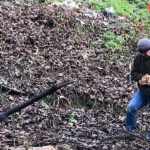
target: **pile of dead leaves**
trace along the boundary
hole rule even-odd
[[[146,146],[138,140],[134,146],[132,140],[121,138],[121,135],[114,135],[124,128],[125,118],[125,109],[128,102],[136,88],[130,85],[126,78],[126,74],[128,70],[128,61],[129,55],[122,51],[118,51],[119,55],[123,58],[123,65],[119,66],[115,61],[111,64],[105,54],[111,57],[112,49],[102,49],[99,47],[95,50],[91,45],[92,42],[103,37],[105,33],[109,28],[103,21],[103,16],[99,13],[97,19],[91,18],[87,18],[82,10],[72,10],[50,5],[18,6],[7,2],[1,2],[0,19],[1,19],[0,30],[0,74],[1,80],[6,81],[7,85],[10,89],[15,89],[28,94],[36,94],[57,82],[71,80],[75,80],[74,84],[58,92],[53,96],[46,99],[53,99],[53,104],[57,104],[58,107],[60,103],[65,104],[64,109],[56,108],[56,105],[51,106],[52,103],[46,104],[42,102],[29,107],[9,118],[6,122],[1,124],[0,135],[1,147],[6,148],[11,146],[22,145],[38,146],[47,145],[67,144],[76,149],[99,149],[100,147],[104,149],[119,149],[123,146],[129,148],[129,144],[136,147]],[[7,93],[2,93],[0,96],[1,111],[5,111],[11,107],[28,99],[27,96],[8,95]],[[92,110],[82,109],[80,110],[71,108],[71,101],[82,102]],[[127,34],[131,28],[123,30],[122,28],[117,29],[110,28],[110,30],[116,30],[116,34]],[[134,38],[127,38],[124,44],[132,48]],[[100,45],[105,45],[105,41],[100,40],[99,42],[104,42]],[[149,126],[143,122],[145,129]],[[76,115],[71,116],[74,111]],[[80,23],[84,20],[85,24]],[[142,120],[138,123],[141,124]]]

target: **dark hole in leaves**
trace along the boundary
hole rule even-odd
[[[45,55],[44,57],[45,59],[49,59],[51,57],[49,55]]]
[[[29,44],[34,45],[34,40],[30,37],[28,37],[27,42],[26,40],[25,44]]]
[[[55,27],[54,26],[54,21],[52,20],[48,20],[45,24],[45,26],[47,26],[51,28]]]
[[[15,44],[16,42],[14,40],[10,39],[6,39],[5,42],[9,44]]]

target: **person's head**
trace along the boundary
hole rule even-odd
[[[142,38],[144,39],[139,40],[137,44],[137,50],[141,53],[145,55],[150,56],[150,40],[146,38]]]

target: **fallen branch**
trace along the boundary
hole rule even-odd
[[[4,121],[6,118],[14,113],[19,111],[28,106],[34,103],[35,102],[36,102],[46,96],[53,93],[57,90],[63,87],[73,83],[73,81],[68,81],[70,82],[64,82],[57,85],[55,85],[50,88],[49,88],[41,93],[32,97],[32,98],[27,101],[26,101],[23,103],[19,105],[18,105],[11,109],[5,112],[0,113],[0,121]]]

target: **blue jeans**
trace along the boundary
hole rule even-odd
[[[131,132],[135,132],[136,130],[136,125],[137,115],[137,111],[143,107],[149,104],[150,106],[150,95],[147,95],[143,94],[139,89],[133,96],[133,97],[129,103],[127,107],[126,116],[126,129]]]

